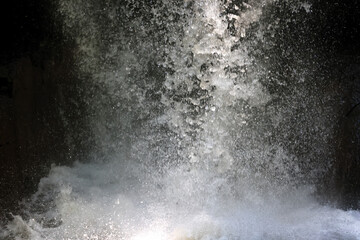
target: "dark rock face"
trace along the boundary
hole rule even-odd
[[[336,162],[334,166],[335,178],[335,194],[340,206],[344,208],[360,209],[360,104],[360,59],[357,59],[357,64],[354,64],[349,67],[345,76],[349,82],[349,91],[347,95],[346,102],[347,108],[342,119],[340,119],[340,126],[338,136]]]
[[[84,114],[79,91],[80,81],[74,75],[73,44],[63,41],[60,24],[56,27],[55,17],[50,14],[54,6],[42,1],[36,3],[29,1],[15,1],[4,17],[15,24],[8,26],[7,41],[2,47],[0,62],[0,194],[0,221],[5,220],[8,213],[16,213],[19,201],[35,191],[39,181],[48,171],[52,163],[59,164],[71,164],[73,158],[81,159],[82,150],[79,144],[80,132],[89,132],[84,129],[85,125],[82,120]],[[85,135],[81,139],[87,139]]]
[[[49,61],[45,63],[48,65],[41,68],[35,65],[30,57],[24,56],[2,67],[3,71],[3,79],[7,79],[8,86],[0,96],[0,126],[1,130],[0,145],[0,157],[1,161],[0,168],[1,175],[0,186],[1,195],[5,196],[0,199],[1,205],[11,209],[21,197],[25,196],[33,191],[39,179],[49,167],[51,162],[58,162],[54,159],[60,158],[65,159],[64,153],[66,148],[64,143],[65,131],[60,112],[62,93],[60,87],[61,78],[68,75],[62,65],[54,65]]]
[[[332,52],[332,57],[336,63],[333,67],[333,71],[340,84],[341,97],[341,117],[337,119],[338,123],[337,135],[334,140],[334,148],[336,149],[335,162],[329,175],[331,180],[327,183],[325,196],[332,196],[339,206],[345,209],[360,209],[360,105],[360,67],[360,21],[359,17],[360,11],[360,2],[356,1],[323,1],[317,0],[313,2],[325,13],[320,19],[326,23],[319,33],[324,45]]]

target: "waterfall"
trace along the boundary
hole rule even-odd
[[[72,166],[52,166],[50,173],[40,181],[37,192],[24,205],[23,216],[15,216],[0,235],[10,239],[81,239],[174,240],[197,239],[360,239],[360,213],[356,211],[344,211],[321,203],[317,200],[318,190],[332,165],[335,153],[332,144],[339,112],[335,103],[341,93],[324,87],[331,84],[332,78],[324,73],[327,66],[326,54],[316,44],[307,25],[312,18],[311,2],[298,0],[153,0],[149,1],[135,0],[81,0],[73,1],[59,0],[57,14],[63,21],[63,32],[76,43],[76,70],[86,83],[83,88],[88,116],[85,117],[91,128],[94,143],[87,162],[76,161]]]

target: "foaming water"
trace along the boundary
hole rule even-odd
[[[287,51],[278,51],[279,33],[285,32],[289,24],[311,16],[311,4],[303,1],[239,1],[192,1],[188,0],[164,1],[60,1],[58,12],[63,18],[65,32],[78,44],[77,61],[78,71],[88,77],[88,84],[84,88],[89,115],[88,120],[93,132],[95,146],[88,163],[75,162],[73,166],[53,166],[48,176],[40,180],[38,192],[24,203],[23,217],[15,216],[3,231],[2,236],[11,239],[155,239],[199,239],[360,239],[360,213],[356,211],[345,211],[321,205],[315,200],[317,187],[332,164],[333,152],[331,146],[337,112],[329,107],[337,96],[335,92],[325,91],[321,88],[327,80],[316,75],[317,63],[306,64],[309,57],[296,43],[288,42]],[[299,38],[305,43],[309,37],[305,35]],[[305,46],[320,55],[313,46]],[[283,58],[287,63],[280,64]]]
[[[360,213],[356,211],[344,211],[320,205],[310,197],[308,188],[298,189],[274,198],[248,194],[248,196],[231,197],[224,188],[221,179],[211,180],[206,178],[207,172],[191,171],[185,174],[179,170],[170,171],[166,176],[155,178],[150,173],[144,175],[144,170],[132,164],[120,166],[113,162],[106,164],[76,164],[72,167],[53,167],[49,176],[41,180],[38,193],[32,200],[45,202],[48,196],[54,196],[55,206],[40,214],[32,213],[32,218],[26,222],[17,216],[7,227],[17,239],[122,239],[142,240],[151,239],[157,240],[168,239],[280,239],[360,239]],[[57,227],[45,227],[53,224]]]

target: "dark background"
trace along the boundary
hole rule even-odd
[[[85,143],[87,136],[86,125],[83,120],[85,104],[82,99],[81,86],[82,82],[77,76],[74,65],[74,44],[63,36],[61,26],[61,16],[55,16],[56,1],[38,0],[40,1],[21,0],[8,2],[6,7],[1,8],[2,39],[0,57],[0,220],[11,218],[10,212],[14,214],[19,212],[19,203],[23,197],[27,197],[36,190],[39,180],[48,173],[51,164],[70,164],[75,159],[82,160],[85,149],[90,143]]]

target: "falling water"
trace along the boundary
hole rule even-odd
[[[279,45],[279,33],[292,24],[298,24],[312,14],[310,2],[301,1],[251,0],[247,1],[193,0],[123,1],[70,1],[60,0],[57,12],[62,18],[65,35],[75,41],[78,48],[76,57],[79,76],[86,76],[87,120],[91,127],[94,144],[88,163],[76,162],[71,166],[52,166],[49,175],[40,181],[37,193],[24,203],[23,217],[15,216],[0,235],[12,239],[128,239],[132,240],[191,239],[360,239],[360,213],[356,211],[345,211],[322,205],[316,200],[316,191],[331,166],[334,153],[331,146],[337,114],[332,104],[338,93],[322,90],[329,80],[319,73],[319,62],[314,62],[314,57],[322,54],[311,43],[305,31],[298,41]]]

